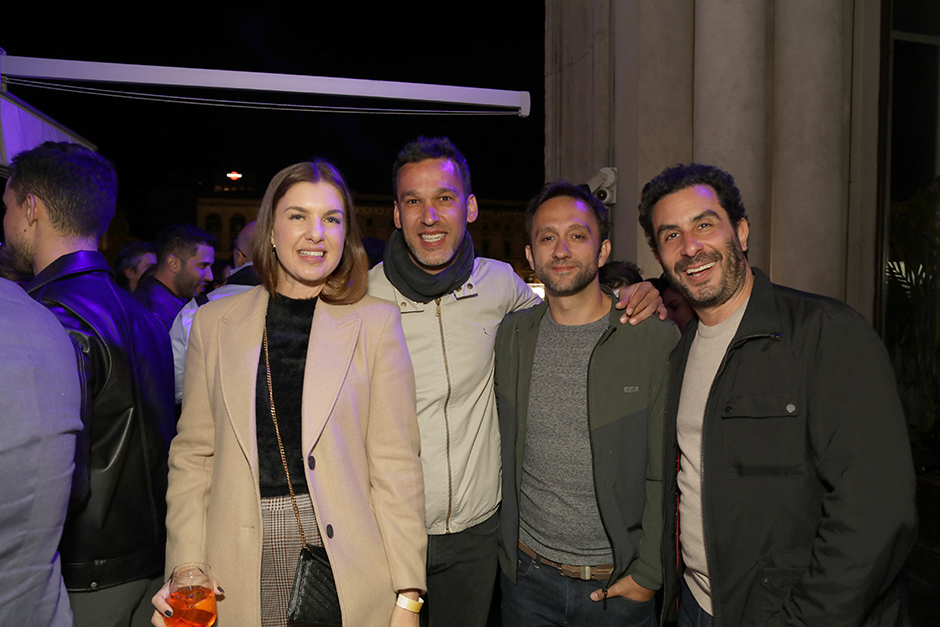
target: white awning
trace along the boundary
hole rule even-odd
[[[18,153],[32,148],[46,141],[65,141],[82,144],[94,150],[96,146],[61,124],[9,93],[0,93],[0,174],[6,176],[10,159]]]

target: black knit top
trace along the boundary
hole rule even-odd
[[[305,462],[301,445],[302,421],[301,411],[305,365],[313,316],[317,299],[292,299],[278,294],[269,300],[266,319],[273,392],[277,420],[295,494],[306,494]],[[290,495],[271,414],[264,351],[262,347],[256,382],[256,423],[260,494],[262,498],[267,498]]]

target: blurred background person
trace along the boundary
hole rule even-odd
[[[613,290],[615,295],[620,298],[622,288],[643,281],[640,270],[635,263],[623,261],[609,261],[599,269],[599,280],[601,285],[605,285]]]
[[[153,274],[143,276],[133,296],[164,325],[168,332],[177,314],[188,300],[203,292],[213,277],[211,267],[214,261],[215,237],[191,224],[169,226],[159,234],[156,241],[157,262]]]
[[[193,322],[186,366],[183,411],[171,452],[168,516],[167,573],[177,564],[193,561],[207,562],[226,593],[219,605],[219,625],[286,625],[286,610],[302,541],[300,524],[309,546],[324,546],[331,562],[344,624],[358,626],[418,625],[418,613],[404,608],[424,590],[426,541],[422,476],[414,398],[414,376],[401,329],[397,306],[365,295],[367,264],[349,191],[339,172],[325,160],[289,166],[273,178],[262,201],[254,243],[253,264],[264,285],[201,306]],[[153,625],[162,625],[167,606],[167,585],[154,598]]]
[[[206,286],[203,295],[214,291],[227,284],[229,278],[235,267],[233,260],[227,258],[215,259],[215,262],[211,265],[212,279]]]
[[[679,328],[680,333],[684,333],[686,327],[690,321],[696,318],[695,312],[683,295],[670,284],[663,274],[660,278],[651,281],[659,291],[667,311],[667,318],[676,323]]]
[[[189,301],[180,311],[176,317],[170,331],[170,335],[174,358],[175,390],[177,404],[182,402],[185,363],[193,317],[199,307],[212,300],[246,291],[261,283],[252,263],[253,247],[253,239],[256,221],[247,223],[239,233],[235,241],[233,257],[236,269],[229,277],[225,285],[217,289],[204,293]]]
[[[121,248],[115,261],[115,279],[116,283],[130,293],[134,292],[139,282],[147,270],[156,265],[157,259],[155,245],[150,242],[131,242]]]

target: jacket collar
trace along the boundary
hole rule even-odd
[[[68,277],[97,272],[105,272],[111,275],[111,270],[103,256],[98,251],[78,251],[61,256],[46,267],[30,281],[25,286],[26,291],[31,294],[36,291],[51,283]]]
[[[744,337],[755,336],[777,335],[781,333],[782,326],[773,293],[773,286],[768,276],[757,268],[753,268],[754,282],[748,305],[733,341]]]
[[[172,290],[153,275],[151,274],[143,279],[138,286],[137,290],[148,291],[157,299],[166,298],[183,303],[187,302],[175,294]]]
[[[225,285],[232,285],[253,286],[260,285],[261,281],[254,268],[252,262],[248,262],[232,273],[229,277]]]
[[[481,264],[484,260],[480,257],[474,258],[473,267],[469,279],[460,286],[451,292],[440,297],[442,302],[452,299],[455,300],[460,300],[471,297],[476,296],[478,290],[477,285]],[[396,286],[385,277],[395,294],[395,300],[399,307],[401,312],[409,312],[422,311],[436,301],[431,300],[428,304],[414,301],[400,292]]]

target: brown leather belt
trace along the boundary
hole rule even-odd
[[[557,570],[561,575],[575,579],[584,580],[593,580],[606,581],[613,572],[614,564],[606,564],[590,566],[588,565],[581,566],[557,563],[549,560],[544,557],[539,555],[521,540],[519,540],[518,547],[522,552],[531,558],[537,563],[545,564]]]

